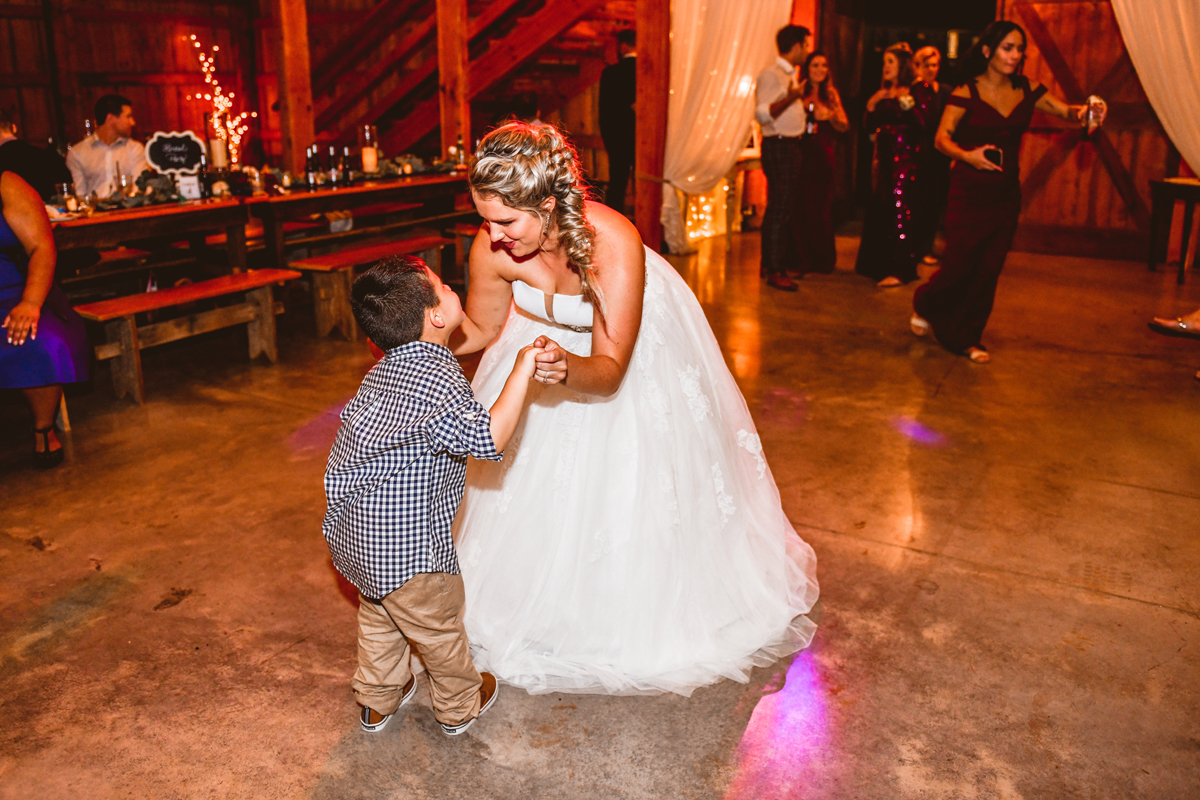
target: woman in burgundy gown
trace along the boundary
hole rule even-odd
[[[875,132],[877,174],[871,200],[867,210],[856,266],[857,272],[876,281],[880,287],[896,287],[915,280],[917,262],[924,254],[919,251],[918,220],[914,219],[914,209],[918,203],[917,173],[925,125],[935,123],[930,117],[930,109],[935,99],[932,89],[922,82],[915,83],[911,62],[912,51],[906,43],[898,43],[884,52],[883,85],[867,102],[866,126]]]
[[[952,92],[936,138],[937,147],[953,160],[949,201],[945,223],[947,243],[940,270],[914,294],[913,333],[923,335],[932,330],[939,342],[951,352],[966,355],[979,364],[991,360],[980,339],[992,309],[998,279],[1016,229],[1021,206],[1018,157],[1021,139],[1036,109],[1069,120],[1083,120],[1087,106],[1071,106],[1048,94],[1045,86],[1033,86],[1021,73],[1026,44],[1025,32],[1015,22],[1000,20],[991,23],[967,57],[963,70],[968,82]],[[1105,112],[1102,102],[1097,110],[1100,121]]]
[[[833,86],[826,56],[818,51],[810,54],[804,65],[801,102],[806,108],[806,133],[800,140],[801,168],[799,177],[800,235],[799,269],[801,273],[833,273],[837,257],[833,225],[834,133],[848,131],[849,123],[838,92]]]

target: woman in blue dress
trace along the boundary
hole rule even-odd
[[[0,339],[0,389],[20,389],[32,412],[35,437],[34,465],[45,469],[56,466],[63,461],[62,447],[53,430],[63,384],[87,380],[90,367],[88,342],[82,319],[72,310],[62,290],[54,282],[56,251],[50,223],[39,195],[18,174],[8,171],[0,173],[0,317],[6,333]]]

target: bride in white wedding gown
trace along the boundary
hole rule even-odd
[[[667,261],[643,247],[635,228],[619,213],[585,199],[575,151],[552,126],[508,123],[483,139],[471,170],[472,194],[485,223],[472,249],[468,317],[454,351],[467,354],[488,345],[472,385],[485,408],[497,398],[520,348],[543,336],[546,342],[522,421],[501,463],[471,461],[455,534],[467,595],[466,625],[477,666],[531,692],[651,693],[667,691],[684,694],[725,677],[745,682],[750,669],[807,646],[816,627],[804,616],[816,600],[815,556],[785,516],[753,422],[695,296]]]

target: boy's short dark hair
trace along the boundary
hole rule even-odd
[[[130,106],[132,109],[132,103],[128,98],[115,94],[107,94],[98,99],[94,107],[94,112],[96,123],[103,125],[109,114],[119,117],[121,114],[124,106]]]
[[[779,30],[776,35],[776,42],[778,51],[780,55],[784,55],[791,51],[794,46],[798,44],[802,44],[811,36],[811,32],[806,26],[792,25],[787,25]]]
[[[373,265],[355,280],[352,288],[350,302],[355,317],[359,325],[375,345],[385,351],[419,340],[423,332],[426,311],[439,305],[438,293],[429,279],[425,262],[414,255],[385,259]]]

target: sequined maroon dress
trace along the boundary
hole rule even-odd
[[[931,112],[936,98],[931,86],[918,82],[909,89],[914,105],[905,111],[897,99],[881,100],[867,116],[866,125],[875,130],[878,171],[872,198],[868,207],[856,267],[858,273],[877,281],[889,277],[896,277],[907,283],[917,278],[916,263],[922,256],[914,210],[919,206],[917,176],[921,149],[927,125],[936,123]]]
[[[968,151],[990,143],[1003,150],[1003,171],[982,171],[957,161],[952,164],[949,201],[945,219],[946,249],[941,260],[942,266],[929,282],[918,288],[914,296],[914,311],[928,321],[938,341],[951,352],[965,353],[969,347],[981,347],[981,337],[993,306],[998,279],[1015,232],[1021,207],[1019,156],[1021,138],[1029,126],[1037,100],[1047,91],[1044,85],[1032,90],[1027,79],[1018,75],[1017,84],[1025,96],[1007,117],[981,99],[974,81],[969,81],[970,98],[950,96],[947,105],[966,109],[953,138],[958,146]]]

